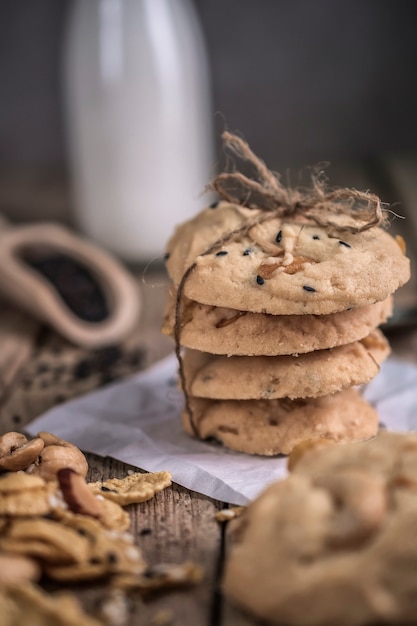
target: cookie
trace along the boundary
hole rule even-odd
[[[269,356],[299,354],[321,349],[331,348],[353,342],[363,338],[392,315],[393,300],[391,296],[384,301],[362,307],[328,315],[272,315],[242,311],[206,305],[185,298],[181,316],[181,328],[180,341],[183,346],[214,354],[258,356]],[[162,333],[174,336],[176,291],[172,288],[168,294]]]
[[[228,598],[269,623],[284,624],[291,626],[316,626],[336,624],[340,626],[362,626],[366,624],[385,624],[414,623],[416,614],[417,582],[417,548],[415,540],[415,529],[417,525],[417,434],[381,433],[370,442],[322,447],[305,455],[288,478],[269,486],[236,522],[233,546],[226,562],[223,586]]]
[[[230,448],[244,453],[269,456],[289,453],[300,441],[324,437],[339,442],[364,440],[374,436],[378,428],[378,417],[375,411],[359,394],[355,389],[348,389],[342,392],[316,399],[300,400],[279,399],[275,400],[212,400],[189,398],[190,406],[198,435],[202,439],[214,438]],[[182,414],[183,428],[190,434],[194,435],[189,414],[185,409]]]
[[[304,223],[301,217],[297,221],[267,216],[268,220],[249,229],[249,222],[259,217],[266,217],[265,212],[247,209],[221,201],[216,209],[206,209],[190,221],[179,226],[167,245],[167,270],[177,288],[185,272],[195,262],[195,266],[189,273],[183,285],[183,295],[202,304],[276,315],[329,314],[371,304],[385,299],[410,278],[409,261],[395,239],[380,228],[373,228],[361,233],[332,233],[326,228]],[[228,233],[246,225],[246,231],[228,238]],[[223,243],[212,247],[220,239]]]
[[[379,330],[376,330],[360,341],[330,349],[311,352],[298,356],[257,357],[251,356],[220,356],[187,349],[183,358],[185,378],[188,384],[187,391],[190,395],[203,398],[236,400],[317,397],[334,393],[348,387],[369,382],[379,371],[379,366],[387,357],[390,351],[388,342]]]

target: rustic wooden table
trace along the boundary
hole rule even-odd
[[[24,430],[25,424],[52,406],[145,368],[173,350],[173,341],[161,335],[160,328],[168,280],[162,265],[155,263],[145,270],[138,268],[136,273],[144,304],[142,316],[135,331],[122,347],[89,352],[72,346],[51,330],[4,304],[0,304],[0,434],[10,430]],[[202,565],[205,573],[203,582],[188,589],[164,593],[145,601],[139,597],[133,599],[125,625],[168,624],[178,626],[188,623],[193,626],[254,626],[261,623],[242,613],[223,598],[220,587],[221,574],[228,541],[226,528],[215,520],[215,513],[228,505],[174,484],[146,503],[129,506],[133,531],[146,559],[152,564],[163,562],[180,563],[190,559]],[[407,172],[403,163],[391,163],[392,179],[399,185],[398,200],[405,200],[409,216],[406,226],[398,224],[406,238],[413,266],[417,235],[417,185],[414,181],[414,168]],[[406,325],[390,330],[389,337],[394,355],[417,363],[417,326]],[[125,476],[129,467],[112,459],[88,455],[91,480]],[[396,309],[401,310],[417,305],[414,279],[397,294]],[[105,596],[106,587],[77,588],[76,592],[87,606]],[[351,184],[363,188],[373,187],[359,182]]]

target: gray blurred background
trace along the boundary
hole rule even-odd
[[[349,164],[355,163],[371,172],[388,154],[414,155],[417,147],[417,87],[416,83],[417,41],[416,33],[417,3],[411,0],[351,0],[345,3],[325,0],[194,0],[205,38],[211,70],[213,107],[219,162],[221,155],[218,138],[224,127],[240,132],[273,169],[297,168],[324,160],[332,163],[328,173],[334,183],[357,185],[356,178],[349,180]],[[62,46],[71,0],[1,0],[0,12],[0,210],[18,219],[55,217],[71,222],[71,200],[68,191],[68,177],[61,83]],[[380,176],[375,185],[385,186]]]

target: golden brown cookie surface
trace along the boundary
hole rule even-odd
[[[386,321],[392,314],[392,296],[381,302],[329,315],[268,315],[206,305],[186,299],[182,311],[180,340],[182,346],[214,354],[258,356],[269,356],[299,354],[321,349],[331,348],[356,341],[366,336],[375,328]],[[176,292],[173,288],[169,293],[162,331],[168,335],[174,335],[175,315],[175,300]]]
[[[183,360],[188,394],[201,398],[247,400],[252,399],[301,398],[318,397],[334,393],[351,386],[359,385],[369,382],[379,371],[379,366],[387,357],[390,351],[388,343],[380,331],[376,330],[363,340],[327,350],[320,350],[297,356],[258,357],[240,356],[218,356],[186,349]]]
[[[409,261],[394,238],[380,228],[374,228],[361,233],[336,234],[323,227],[274,217],[249,229],[247,233],[227,238],[228,233],[257,218],[259,212],[223,202],[215,209],[207,209],[188,222],[179,226],[168,244],[167,270],[177,287],[185,272],[193,263],[197,264],[183,285],[184,296],[204,304],[278,315],[319,314],[328,314],[384,300],[410,278]],[[213,244],[220,240],[224,241],[207,254]]]
[[[337,442],[355,441],[367,439],[374,436],[378,429],[378,417],[374,409],[362,399],[356,390],[348,389],[342,392],[316,399],[300,400],[279,399],[275,400],[211,400],[190,398],[193,419],[199,437],[203,439],[215,438],[229,448],[242,452],[268,456],[287,454],[299,443],[307,439],[329,438]],[[183,426],[188,433],[193,434],[188,413],[185,409],[182,415]]]

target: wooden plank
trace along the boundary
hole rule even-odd
[[[131,598],[132,602],[128,625],[154,626],[158,619],[164,616],[169,617],[169,626],[182,626],[186,623],[196,626],[207,626],[212,604],[216,580],[217,564],[221,542],[221,529],[215,519],[215,514],[223,504],[174,484],[171,488],[166,489],[147,502],[129,507],[132,523],[132,532],[146,559],[151,566],[160,563],[180,563],[190,560],[200,564],[204,570],[204,579],[202,583],[184,590],[161,593],[144,601],[137,595]],[[103,459],[94,455],[88,455],[90,469],[89,476],[91,480],[104,480],[110,477],[123,477],[131,467],[109,458]],[[87,607],[103,599],[103,595],[94,590],[90,592],[84,590],[80,597]]]

